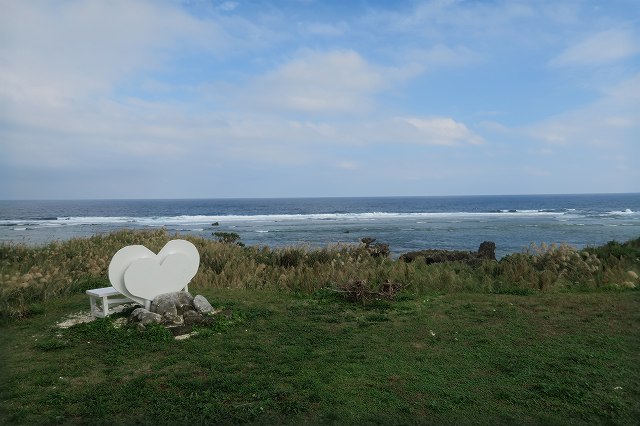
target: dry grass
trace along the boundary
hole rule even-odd
[[[416,294],[436,291],[447,292],[461,291],[507,293],[522,293],[538,291],[636,287],[638,279],[632,276],[640,271],[640,238],[624,244],[610,243],[606,246],[579,251],[569,246],[533,246],[523,253],[507,256],[499,262],[488,261],[475,265],[453,262],[428,265],[423,261],[408,263],[372,255],[366,246],[331,246],[321,249],[298,247],[271,249],[267,247],[250,247],[193,237],[179,237],[188,239],[196,245],[201,255],[200,269],[191,284],[195,288],[227,288],[266,289],[311,293],[322,288],[338,288],[348,282],[363,281],[375,289],[385,282],[398,283],[406,291]],[[123,230],[115,233],[33,247],[16,244],[0,244],[0,317],[19,318],[38,310],[38,304],[49,299],[108,285],[107,271],[110,260],[117,250],[127,245],[142,244],[157,253],[169,240],[178,237],[163,230],[148,232]]]

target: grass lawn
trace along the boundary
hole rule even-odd
[[[215,306],[230,308],[234,314],[190,339],[176,342],[162,327],[152,328],[142,333],[131,327],[116,328],[110,318],[61,330],[54,325],[70,313],[89,309],[86,296],[76,295],[43,303],[40,314],[1,326],[2,378],[0,424],[66,423],[117,424],[143,423],[166,424],[199,423],[378,424],[449,423],[639,424],[640,418],[640,292],[547,293],[524,296],[480,294],[437,294],[401,297],[395,302],[376,302],[365,307],[343,301],[338,295],[323,291],[301,297],[287,292],[211,289],[203,292]]]

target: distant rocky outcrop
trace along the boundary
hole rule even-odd
[[[405,253],[401,255],[399,259],[409,263],[419,259],[424,259],[427,264],[439,263],[457,261],[472,263],[484,260],[496,261],[495,252],[496,246],[494,242],[488,241],[482,242],[476,252],[468,251],[439,250],[435,249],[430,249]]]

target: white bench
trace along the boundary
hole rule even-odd
[[[114,313],[114,307],[125,303],[131,303],[135,301],[123,295],[113,287],[106,287],[88,290],[86,292],[90,299],[91,316],[103,318],[113,313]]]

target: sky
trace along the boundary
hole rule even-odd
[[[429,0],[423,1],[323,0],[148,0],[0,0],[0,199],[204,198],[524,194],[640,192],[640,8],[636,0],[535,0]]]

